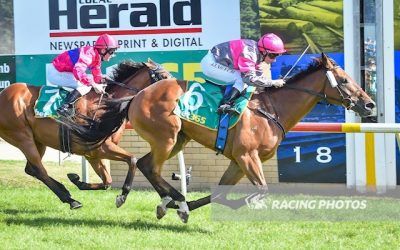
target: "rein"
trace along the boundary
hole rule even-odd
[[[133,91],[137,93],[139,92],[139,89],[133,87],[127,86],[125,84],[109,79],[106,80],[108,84],[117,85],[123,88]]]
[[[354,102],[353,101],[350,97],[352,96],[348,94],[342,88],[343,83],[337,83],[337,82],[333,75],[331,70],[327,70],[327,74],[326,72],[328,82],[330,83],[332,87],[336,89],[340,95],[341,99],[336,98],[327,96],[325,92],[326,87],[327,85],[326,80],[322,92],[323,93],[299,87],[289,85],[285,85],[284,87],[290,89],[296,90],[307,93],[311,95],[319,97],[327,103],[328,103],[328,100],[331,100],[339,102],[347,109],[350,109],[355,106]],[[348,105],[345,104],[345,101],[348,101]],[[344,92],[347,96],[346,98],[344,94]]]
[[[307,93],[311,95],[320,97],[322,99],[326,100],[331,97],[327,97],[325,93],[322,93],[307,89],[299,87],[287,85],[285,85],[284,88],[286,88],[296,90]],[[333,98],[331,99],[335,100],[340,101],[339,99]],[[325,88],[324,89],[325,91]]]
[[[149,69],[148,70],[148,71],[151,81],[152,84],[161,80],[165,78],[159,73],[159,71],[163,69],[161,65],[160,64],[156,64],[156,68],[155,69],[151,69],[144,63],[142,64]],[[121,87],[135,92],[136,93],[138,93],[140,90],[138,88],[127,86],[125,84],[115,81],[111,79],[107,79],[107,82],[110,84],[117,85]],[[174,77],[169,73],[168,71],[169,77]]]
[[[333,74],[331,70],[326,71],[327,80],[324,81],[324,87],[322,92],[317,92],[312,90],[290,85],[285,85],[284,88],[300,91],[308,94],[314,96],[316,96],[324,100],[328,105],[328,100],[333,100],[338,102],[342,104],[346,109],[350,109],[356,105],[351,98],[352,95],[349,95],[343,88],[342,90],[342,85],[345,84],[344,82],[338,83]],[[256,110],[267,118],[267,119],[272,121],[282,132],[284,139],[286,132],[282,124],[280,123],[279,118],[274,105],[272,101],[270,100],[275,116],[271,114],[260,108]],[[331,86],[337,90],[340,95],[341,99],[336,98],[327,96],[325,92],[327,84],[328,81]],[[348,104],[344,103],[348,100]],[[347,97],[344,96],[347,95]]]

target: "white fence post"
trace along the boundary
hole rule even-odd
[[[86,183],[90,182],[89,181],[89,173],[88,168],[86,162],[86,158],[82,156],[82,181]]]
[[[186,198],[187,191],[186,174],[186,170],[183,153],[181,150],[178,154],[178,158],[180,174],[181,178],[180,177],[181,183],[181,192]]]

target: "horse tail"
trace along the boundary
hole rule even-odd
[[[102,113],[95,119],[82,115],[77,115],[80,120],[79,124],[75,119],[63,116],[59,118],[59,121],[72,131],[72,132],[79,140],[74,140],[76,143],[86,145],[89,149],[93,149],[99,146],[109,137],[118,130],[127,118],[129,106],[133,98],[132,96],[119,99],[106,99],[104,104],[100,106],[97,112]]]

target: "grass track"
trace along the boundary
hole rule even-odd
[[[65,176],[70,171],[76,172],[80,170],[76,163],[68,163],[64,166],[60,167],[55,164],[46,163],[50,174],[63,182],[70,191],[73,197],[83,203],[84,207],[78,210],[70,211],[68,205],[63,204],[42,184],[23,173],[24,163],[17,161],[0,161],[0,249],[70,249],[74,248],[95,249],[159,249],[163,248],[230,249],[254,249],[277,248],[281,249],[318,248],[330,249],[334,248],[369,249],[378,247],[388,249],[400,248],[400,222],[274,222],[215,222],[210,219],[210,206],[192,212],[187,225],[180,222],[174,211],[170,210],[166,217],[159,221],[155,217],[155,207],[160,200],[154,191],[133,191],[125,205],[119,209],[115,208],[114,200],[119,190],[97,191],[81,191],[69,184]],[[193,199],[206,195],[203,193],[190,193],[188,198]]]

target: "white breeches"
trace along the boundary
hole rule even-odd
[[[47,83],[45,83],[49,86],[57,86],[75,89],[79,92],[82,96],[86,94],[91,90],[92,86],[89,86],[85,85],[79,81],[76,80],[72,72],[60,72],[52,65],[54,64],[48,64],[46,68],[47,78]],[[91,77],[90,74],[89,77]]]
[[[220,81],[226,83],[233,84],[233,87],[237,89],[242,92],[246,87],[247,89],[247,84],[244,83],[239,70],[232,69],[221,64],[217,62],[211,52],[207,52],[209,53],[205,56],[204,56],[201,62],[202,71],[206,76],[210,78],[211,81],[214,80]]]

